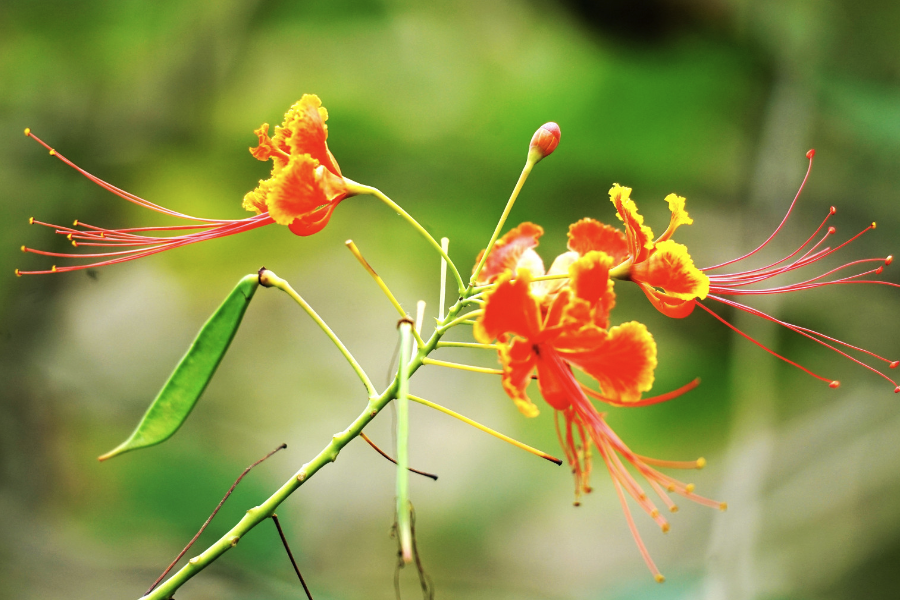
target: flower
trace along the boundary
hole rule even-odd
[[[327,112],[316,95],[306,94],[288,110],[280,127],[276,127],[274,139],[268,136],[269,123],[265,123],[254,132],[259,138],[259,146],[249,149],[252,155],[263,162],[272,158],[273,164],[270,178],[259,182],[258,187],[244,196],[243,207],[258,214],[267,212],[276,223],[288,226],[293,233],[304,236],[316,233],[326,225],[338,203],[351,195],[347,180],[343,179],[339,166],[327,146]]]
[[[80,168],[26,129],[24,133],[49,150],[50,154],[76,170],[93,182],[123,199],[153,211],[180,219],[189,223],[169,226],[108,229],[75,220],[72,227],[52,224],[30,218],[29,223],[49,227],[70,240],[73,246],[96,248],[97,252],[80,254],[43,251],[22,246],[22,251],[52,257],[92,259],[88,264],[54,267],[48,270],[23,271],[15,269],[16,275],[55,273],[77,270],[129,261],[193,243],[240,233],[274,223],[286,225],[297,235],[309,235],[320,231],[327,223],[336,205],[356,190],[355,184],[343,178],[337,163],[327,147],[327,113],[316,95],[305,95],[290,108],[281,127],[276,127],[274,139],[268,136],[268,123],[255,130],[260,145],[249,150],[259,160],[273,159],[272,175],[244,197],[243,208],[257,212],[255,216],[234,220],[200,218],[180,213],[150,202],[116,187]]]
[[[626,491],[666,532],[670,526],[624,464],[630,463],[673,512],[677,509],[666,492],[674,492],[707,506],[724,508],[723,504],[695,495],[691,484],[685,484],[654,469],[651,465],[679,468],[701,468],[705,460],[685,462],[661,461],[637,455],[621,441],[590,401],[587,394],[615,405],[636,406],[666,400],[692,388],[696,383],[659,398],[641,400],[641,394],[652,387],[656,363],[656,343],[642,323],[630,322],[609,328],[609,313],[616,301],[609,273],[615,259],[602,251],[590,251],[579,257],[572,251],[554,260],[554,265],[567,263],[568,284],[549,291],[534,282],[534,274],[543,274],[543,265],[533,249],[542,231],[536,224],[524,223],[506,235],[487,259],[484,277],[496,283],[486,294],[484,308],[474,327],[474,336],[482,343],[498,342],[503,388],[524,415],[531,418],[539,413],[525,391],[535,372],[542,397],[556,412],[557,434],[575,478],[576,506],[582,494],[590,491],[591,454],[590,445],[592,441],[611,476],[631,530],[643,558],[658,582],[663,580],[638,533],[624,496]],[[590,389],[575,378],[573,366],[598,381],[600,392]],[[559,416],[563,416],[564,426],[560,429]]]
[[[900,392],[900,386],[885,374],[837,347],[841,346],[887,363],[891,369],[899,367],[900,363],[810,329],[780,320],[759,310],[728,298],[736,296],[786,293],[838,284],[870,283],[900,287],[893,283],[863,278],[869,275],[880,275],[884,267],[891,264],[893,257],[855,260],[797,283],[757,289],[747,287],[808,266],[836,252],[876,226],[874,222],[855,236],[833,248],[823,246],[827,239],[837,233],[835,227],[828,227],[819,239],[813,243],[837,210],[832,206],[820,225],[799,248],[787,256],[766,266],[727,274],[712,273],[753,256],[775,238],[789,217],[810,174],[814,150],[807,152],[809,167],[799,189],[784,218],[772,234],[754,250],[737,258],[702,269],[695,267],[686,247],[669,239],[679,226],[694,223],[685,209],[685,199],[673,193],[666,197],[671,213],[670,224],[656,241],[630,197],[631,189],[614,183],[609,193],[619,218],[625,225],[625,232],[588,218],[573,224],[569,231],[569,249],[580,255],[599,250],[613,256],[616,265],[611,271],[611,277],[629,280],[639,285],[652,304],[662,313],[675,318],[683,318],[699,307],[736,332],[770,353],[835,388],[839,386],[839,381],[819,375],[768,348],[738,329],[706,306],[701,300],[709,299],[779,324],[830,349],[877,374],[893,384],[895,392]],[[829,279],[834,274],[846,269],[876,262],[876,267],[855,274]]]

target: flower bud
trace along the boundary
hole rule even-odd
[[[535,133],[530,143],[529,150],[529,160],[535,163],[549,155],[555,150],[559,143],[561,134],[559,126],[554,122],[548,122],[541,126]]]

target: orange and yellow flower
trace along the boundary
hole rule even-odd
[[[752,256],[764,248],[778,234],[790,215],[808,178],[815,152],[807,152],[809,169],[783,220],[764,242],[747,254],[709,267],[697,268],[685,246],[670,239],[679,226],[694,223],[685,208],[685,199],[673,193],[665,197],[671,212],[669,227],[654,241],[652,232],[638,212],[629,188],[614,184],[609,193],[619,218],[625,225],[625,232],[591,219],[583,219],[569,228],[569,249],[579,255],[601,250],[614,258],[613,277],[632,281],[641,287],[651,304],[669,317],[683,318],[699,307],[736,332],[775,356],[835,388],[840,385],[837,380],[819,375],[766,347],[728,322],[705,305],[702,300],[709,299],[776,323],[832,350],[882,377],[893,385],[896,393],[900,388],[895,381],[874,367],[848,353],[854,351],[887,364],[892,369],[900,366],[900,361],[892,360],[810,329],[789,323],[734,300],[729,297],[786,293],[832,285],[868,283],[898,287],[895,283],[863,278],[870,275],[881,275],[884,267],[891,264],[892,257],[855,260],[802,281],[773,287],[752,289],[748,287],[811,265],[841,249],[865,233],[876,228],[874,223],[833,249],[825,245],[837,229],[825,226],[837,210],[832,207],[818,228],[791,254],[766,266],[733,273],[714,273]],[[855,274],[830,278],[834,273],[872,263],[878,265]]]
[[[285,113],[283,124],[276,128],[274,137],[268,136],[269,124],[265,123],[254,132],[259,138],[259,146],[249,149],[254,157],[263,161],[271,159],[273,163],[270,179],[260,180],[258,187],[244,196],[243,207],[258,214],[267,212],[276,223],[288,226],[293,233],[304,236],[318,232],[327,224],[335,207],[351,193],[336,161],[327,145],[327,112],[316,95],[306,94]]]
[[[533,249],[543,230],[527,222],[505,235],[487,259],[483,279],[496,282],[485,298],[485,306],[474,327],[475,338],[484,343],[498,342],[503,388],[524,415],[533,418],[539,411],[525,391],[536,372],[539,390],[547,403],[556,411],[559,440],[575,478],[576,504],[583,493],[591,491],[589,480],[591,469],[591,443],[595,446],[611,476],[639,550],[657,580],[663,580],[637,532],[624,495],[628,494],[667,532],[669,525],[624,464],[631,464],[671,510],[675,507],[667,493],[671,491],[708,506],[724,508],[722,504],[693,494],[693,486],[664,475],[650,465],[680,468],[702,468],[703,460],[687,462],[658,461],[635,454],[623,443],[588,399],[588,395],[619,406],[636,406],[668,399],[694,386],[690,384],[678,392],[653,399],[640,399],[652,386],[657,362],[655,341],[645,326],[637,321],[609,327],[609,313],[616,301],[609,273],[615,259],[602,251],[589,251],[580,257],[573,251],[560,256],[553,265],[566,264],[568,283],[560,286],[560,280],[533,282],[534,274],[543,275],[543,264]],[[600,384],[597,392],[577,381],[573,369],[582,371]],[[555,290],[542,287],[546,282],[555,285]],[[560,414],[565,422],[561,429],[559,421]]]

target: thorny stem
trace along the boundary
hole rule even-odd
[[[169,600],[180,587],[238,543],[241,537],[275,513],[277,507],[281,504],[306,481],[327,464],[335,461],[341,450],[365,428],[381,410],[397,397],[399,389],[399,371],[389,386],[379,395],[371,395],[365,408],[347,428],[333,435],[331,441],[314,457],[259,506],[249,509],[241,520],[217,541],[200,554],[194,557],[181,569],[143,598],[143,600]],[[438,322],[438,327],[432,335],[410,360],[406,370],[410,376],[423,365],[424,358],[436,349],[438,343],[450,324],[456,321],[464,305],[461,299],[449,309],[445,318]],[[467,297],[468,291],[463,291],[463,298]]]
[[[302,586],[307,596],[308,600],[313,600],[312,596],[304,580],[297,564],[293,556],[277,516],[274,513],[271,517],[276,527],[284,547],[289,558]]]
[[[279,277],[273,272],[263,268],[259,275],[260,284],[266,287],[275,287],[285,292],[298,303],[327,335],[343,355],[363,383],[370,397],[375,396],[377,392],[366,373],[344,344],[308,303],[293,289],[287,281]]]
[[[417,230],[437,251],[447,262],[457,282],[459,292],[461,293],[467,288],[457,268],[447,253],[437,241],[414,218],[382,192],[376,188],[349,181],[345,178],[354,192],[358,194],[367,194],[375,196],[394,210]]]
[[[277,452],[288,447],[283,443],[272,451],[246,468],[238,477],[226,493],[222,499],[198,531],[181,552],[176,557],[145,593],[145,595],[150,593],[171,570],[192,546],[214,518],[225,502],[243,478],[255,467],[270,457]]]

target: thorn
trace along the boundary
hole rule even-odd
[[[31,132],[30,128],[25,128],[24,131],[24,135],[27,137],[29,137],[31,133]]]
[[[811,159],[814,157],[815,153],[815,149],[811,149],[806,153],[806,157],[809,159]]]
[[[840,385],[840,383],[838,380],[834,380],[829,383],[829,387],[833,389],[837,389]]]

